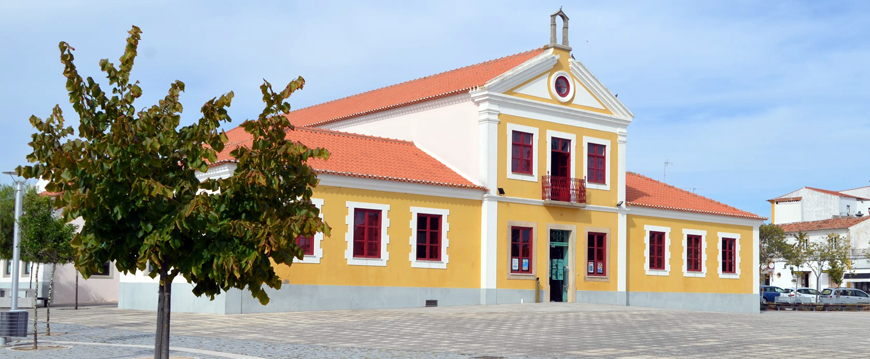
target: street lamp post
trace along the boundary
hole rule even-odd
[[[11,296],[11,300],[10,311],[14,311],[18,310],[19,269],[20,255],[20,229],[19,222],[22,212],[22,200],[24,189],[24,180],[17,180],[13,177],[15,193],[15,202],[13,246]],[[11,176],[16,176],[16,173],[12,171],[2,172]],[[6,338],[0,340],[4,346],[6,343]]]

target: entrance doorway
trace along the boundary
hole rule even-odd
[[[549,297],[551,302],[568,302],[568,291],[570,275],[569,270],[569,241],[571,232],[562,230],[550,230],[549,262]]]

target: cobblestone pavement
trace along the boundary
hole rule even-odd
[[[224,315],[172,313],[172,347],[212,351],[199,353],[176,351],[173,355],[203,358],[233,357],[232,353],[265,358],[469,358],[480,356],[519,358],[603,357],[626,358],[686,357],[751,358],[776,353],[777,357],[802,358],[834,357],[841,358],[870,358],[870,312],[764,312],[760,314],[734,314],[581,304],[547,303],[486,306]],[[89,307],[77,311],[66,308],[52,310],[53,332],[64,332],[49,340],[77,343],[62,344],[73,348],[29,353],[0,350],[0,357],[21,358],[67,358],[71,357],[122,358],[147,357],[153,352],[147,347],[103,347],[78,343],[101,343],[152,346],[156,313],[122,310],[111,307]]]

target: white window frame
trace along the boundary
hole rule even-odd
[[[739,279],[741,274],[740,265],[741,260],[740,255],[740,248],[741,250],[740,241],[740,234],[722,232],[718,232],[719,243],[718,246],[719,249],[718,254],[718,270],[719,278],[728,279]],[[733,238],[735,241],[735,273],[724,273],[722,269],[722,253],[723,249],[722,246],[723,238]]]
[[[321,246],[321,242],[323,239],[323,233],[318,231],[313,238],[313,255],[305,255],[302,260],[295,261],[295,263],[315,264],[319,264],[323,256],[323,252]],[[324,199],[310,198],[312,203],[319,211],[319,218],[323,219],[323,212],[322,208],[324,204]]]
[[[603,139],[587,136],[583,136],[583,171],[584,175],[587,179],[586,182],[587,188],[603,190],[610,190],[611,184],[611,169],[612,171],[611,154],[612,148],[610,140]],[[588,143],[603,145],[606,147],[605,156],[605,184],[593,183],[588,180],[589,175],[588,172]]]
[[[670,236],[671,228],[667,227],[654,226],[650,225],[644,225],[645,232],[644,243],[644,254],[645,260],[644,267],[646,275],[659,276],[669,276],[670,270],[671,270],[670,261],[671,256],[670,251],[671,240]],[[650,232],[663,232],[665,235],[664,254],[665,268],[664,270],[650,269],[650,255],[649,250]]]
[[[449,262],[447,251],[449,244],[448,234],[449,228],[448,218],[449,214],[449,210],[443,209],[426,208],[420,207],[410,207],[412,215],[410,223],[411,233],[410,241],[411,251],[409,258],[411,263],[411,267],[415,268],[438,269],[446,269]],[[418,214],[429,214],[441,216],[441,248],[440,261],[424,260],[419,260],[416,258],[417,248],[417,222]]]
[[[576,170],[577,164],[576,160],[577,146],[576,134],[547,130],[547,138],[546,147],[547,155],[546,170],[548,174],[552,163],[552,153],[551,149],[553,137],[570,140],[572,145],[570,157],[571,164],[570,169],[570,178],[576,178]]]
[[[523,181],[538,182],[539,140],[539,129],[534,127],[525,126],[509,123],[507,123],[507,161],[506,170],[508,179],[523,180]],[[515,131],[529,133],[533,135],[532,144],[532,174],[513,173],[512,168],[512,133]]]
[[[707,240],[706,242],[707,231],[702,230],[684,229],[682,231],[683,235],[682,244],[682,269],[684,276],[702,278],[706,277],[707,269],[706,263],[707,259]],[[701,263],[701,272],[691,272],[687,270],[687,254],[688,250],[687,243],[687,239],[689,235],[697,235],[701,237],[702,250]]]
[[[573,100],[577,84],[579,83],[567,72],[563,71],[556,71],[550,76],[549,83],[549,87],[553,98],[554,98],[561,103],[569,103]],[[564,76],[569,82],[569,90],[568,94],[564,97],[559,96],[555,86],[556,80],[559,76]]]
[[[386,266],[389,259],[389,254],[387,251],[389,240],[388,230],[390,223],[388,213],[391,205],[347,201],[348,214],[346,218],[347,231],[345,236],[347,244],[347,249],[345,255],[348,265],[373,266]],[[353,256],[353,239],[354,213],[356,209],[369,209],[381,211],[381,241],[380,258],[357,258]]]

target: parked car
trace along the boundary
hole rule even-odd
[[[761,285],[760,290],[761,304],[766,304],[770,302],[771,303],[775,302],[777,297],[778,297],[784,292],[783,289],[775,286],[771,286]]]
[[[870,295],[862,290],[851,288],[826,288],[821,292],[820,301],[821,303],[840,304],[853,304],[857,303],[864,304],[870,304]]]
[[[778,299],[778,301],[785,301],[797,303],[816,303],[817,298],[817,294],[820,294],[820,292],[812,288],[802,287],[797,289],[791,288],[783,288],[784,291]]]

